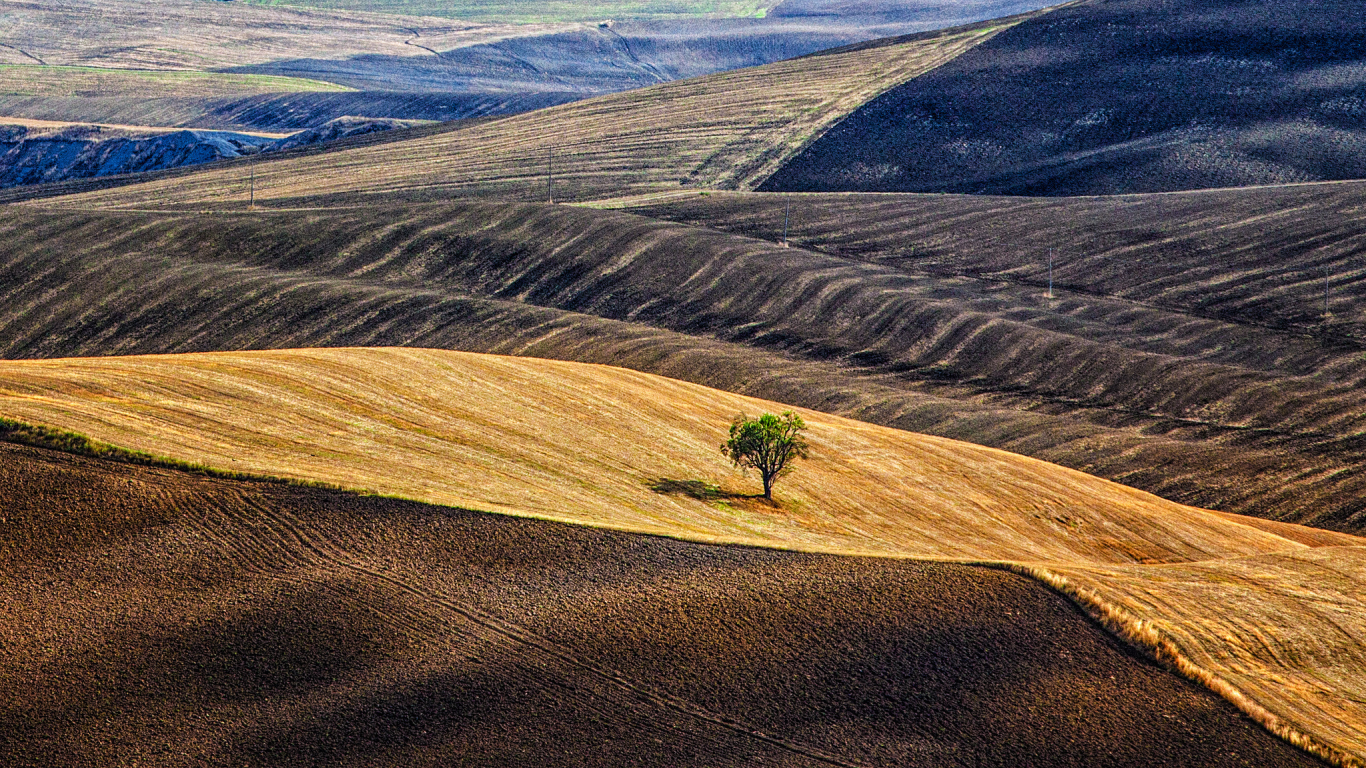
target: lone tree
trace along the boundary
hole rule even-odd
[[[731,424],[728,440],[720,449],[735,465],[743,470],[753,468],[761,474],[764,490],[763,497],[772,502],[772,487],[775,480],[791,471],[794,459],[807,457],[809,446],[800,433],[807,427],[799,416],[789,411],[778,416],[768,413],[752,420],[741,413]]]

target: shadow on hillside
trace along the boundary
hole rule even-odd
[[[667,478],[660,478],[647,484],[651,491],[665,495],[680,495],[706,502],[741,500],[762,500],[762,494],[745,494],[726,491],[717,486],[698,480],[683,480]]]

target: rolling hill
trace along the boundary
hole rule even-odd
[[[560,157],[554,164],[558,200],[580,200],[678,190],[680,186],[743,188],[759,183],[810,139],[876,94],[940,65],[1021,19],[1015,18],[861,45],[812,57],[654,86],[470,125],[453,124],[449,131],[389,147],[332,153],[324,164],[314,160],[261,163],[257,169],[259,200],[332,194],[424,190],[433,195],[475,194],[544,200],[552,151]],[[66,198],[75,206],[159,206],[178,203],[215,204],[241,199],[241,175],[238,169],[223,167],[165,181],[151,181],[116,192]]]
[[[716,449],[731,414],[785,407],[611,367],[436,351],[369,348],[11,362],[0,365],[0,407],[19,420],[77,431],[133,449],[225,469],[350,485],[420,500],[711,542],[757,544],[808,551],[1004,564],[1052,584],[1130,640],[1220,692],[1272,730],[1347,766],[1360,753],[1363,613],[1358,610],[1362,539],[1287,526],[1258,526],[1158,499],[1087,475],[990,449],[868,425],[807,410],[814,456],[780,488],[781,513],[749,497]],[[287,517],[249,522],[258,512],[236,522],[251,537],[229,547],[261,570],[343,557],[343,548]],[[814,736],[821,752],[836,743]]]
[[[1353,345],[1283,330],[1093,295],[1060,294],[1053,307],[1040,296],[1040,287],[908,271],[905,264],[883,265],[625,214],[564,206],[469,202],[244,213],[61,212],[12,210],[2,226],[9,249],[1,269],[0,356],[26,358],[323,346],[406,345],[520,354],[622,365],[906,429],[994,446],[1081,469],[1186,503],[1360,533],[1359,441],[1361,356]],[[892,223],[921,209],[890,199],[868,213],[848,200],[832,202],[830,227],[842,216]],[[1309,216],[1305,239],[1328,239],[1336,226],[1353,238],[1351,220]],[[1254,206],[1247,237],[1226,244],[1231,255],[1258,239]],[[780,201],[768,201],[757,216],[766,222]],[[943,225],[943,212],[930,209],[925,220]],[[813,206],[802,226],[816,232]],[[1204,270],[1212,260],[1207,254],[1190,262]]]
[[[972,0],[947,7],[931,2],[844,4],[821,0],[801,4],[793,13],[758,19],[714,19],[715,2],[671,20],[611,22],[610,3],[575,3],[572,16],[587,14],[593,23],[512,24],[508,15],[492,23],[387,13],[365,13],[236,2],[208,6],[201,0],[174,0],[151,11],[135,0],[79,0],[55,5],[5,1],[0,6],[7,23],[0,31],[0,114],[31,119],[237,130],[296,131],[343,116],[452,120],[520,112],[671,80],[761,64],[871,39],[941,28],[1038,8],[1042,0]],[[481,2],[483,12],[498,12]]]
[[[1340,766],[1361,766],[1366,682],[1362,480],[1365,350],[1359,320],[1360,183],[1321,184],[1102,198],[1024,199],[973,195],[755,194],[860,123],[869,108],[970,66],[987,46],[1094,32],[1092,14],[1153,13],[1138,1],[1091,2],[569,104],[523,115],[459,124],[262,162],[255,167],[257,210],[246,210],[248,168],[242,163],[6,194],[0,233],[0,413],[187,462],[615,530],[612,534],[523,521],[559,541],[657,534],[710,563],[713,543],[800,549],[826,569],[858,557],[986,565],[1048,584],[1102,627],[1222,697],[1276,735]],[[217,694],[230,742],[196,741],[191,752],[263,762],[285,753],[328,764],[401,736],[400,764],[454,748],[416,735],[469,672],[415,650],[394,667],[370,661],[442,636],[464,619],[517,643],[551,633],[541,610],[514,594],[490,613],[440,599],[498,575],[444,579],[439,565],[407,558],[390,509],[432,522],[445,512],[329,490],[237,481],[176,477],[163,487],[216,500],[210,523],[186,523],[185,500],[127,537],[81,514],[90,549],[72,546],[20,567],[50,569],[22,586],[27,606],[58,600],[69,573],[126,562],[125,551],[200,552],[264,585],[248,599],[280,610],[202,642],[263,657],[315,636],[372,678],[328,679],[294,656],[190,673],[207,655],[167,632],[58,651],[33,644],[10,687],[43,690],[42,722],[61,723],[96,764],[111,734],[92,695],[133,647],[166,650],[145,675],[118,679],[150,708],[129,732],[188,731],[180,712]],[[730,754],[776,762],[1008,764],[1029,753],[1041,764],[1100,764],[1096,733],[1041,746],[1077,709],[1028,716],[996,697],[954,715],[885,685],[890,676],[855,659],[859,729],[843,741],[827,724],[792,726],[792,702],[829,700],[821,684],[762,679],[782,691],[770,709],[739,704],[754,681],[707,688],[653,656],[637,677],[640,653],[619,639],[567,637],[602,616],[584,616],[533,657],[515,655],[473,690],[520,692],[497,727],[498,761],[545,752],[547,691],[605,690],[598,722],[625,723],[620,695],[672,713],[691,747],[657,737],[661,762]],[[784,487],[780,513],[748,497],[715,448],[736,409],[787,407],[801,406],[827,447]],[[267,585],[323,584],[341,616],[383,614],[412,633],[396,636],[363,618],[328,623]],[[255,668],[279,671],[265,719],[230,720],[248,683],[211,681]],[[949,732],[967,722],[1010,722],[1011,739],[944,738],[891,714],[905,711]],[[626,612],[664,646],[685,645],[665,605]],[[1297,764],[1261,743],[1214,749],[1228,764]],[[26,608],[27,626],[57,626],[99,613],[96,600],[65,613]],[[1126,732],[1109,760],[1153,759],[1154,743]],[[567,658],[574,674],[538,688],[504,669],[560,669]],[[40,477],[57,457],[19,450],[6,458]],[[79,657],[69,699],[47,665]],[[990,642],[951,662],[963,669],[998,651]],[[1185,750],[1221,725],[1183,725]],[[214,621],[178,602],[167,622]],[[895,647],[945,654],[936,641],[912,638]],[[571,648],[612,649],[600,668]],[[906,625],[890,618],[868,632],[896,637]],[[960,599],[915,585],[906,599]],[[634,571],[601,600],[640,588]],[[145,604],[141,585],[110,604]],[[1185,752],[1173,764],[1206,764],[1209,753]],[[110,510],[145,507],[111,491]],[[603,578],[574,565],[570,586]],[[87,461],[75,473],[102,478],[109,468]],[[763,597],[802,592],[782,578]],[[1021,657],[1017,669],[1034,676],[1043,662]],[[329,509],[358,514],[330,529]],[[801,603],[839,623],[850,614]],[[546,597],[558,607],[592,590]],[[782,643],[755,639],[756,659]],[[424,688],[412,668],[443,675]],[[519,355],[487,359],[451,349]],[[84,721],[61,721],[75,701]],[[815,640],[818,659],[841,657]],[[1080,676],[1058,682],[1092,692]]]
[[[948,192],[1056,196],[1154,192],[1365,177],[1362,86],[1366,79],[1366,49],[1355,4],[1338,0],[1320,2],[1212,0],[1086,0],[1016,26],[933,73],[900,86],[866,104],[768,180],[761,188],[772,191]]]

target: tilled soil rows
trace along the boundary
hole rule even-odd
[[[211,764],[368,765],[565,765],[1286,766],[1319,764],[1262,731],[1221,700],[1129,652],[1062,598],[1023,577],[984,568],[710,546],[279,484],[223,480],[0,444],[0,648],[0,762],[8,765]]]

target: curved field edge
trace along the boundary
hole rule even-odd
[[[221,469],[202,464],[125,448],[98,440],[78,432],[14,420],[0,416],[0,442],[50,449],[74,455],[140,466],[174,470],[221,479],[273,483],[366,493],[363,489],[345,489],[338,485],[303,479],[254,474]]]
[[[1000,561],[949,561],[977,567],[1001,569],[1033,579],[1069,600],[1106,630],[1147,656],[1224,699],[1274,735],[1307,752],[1342,768],[1358,768],[1364,764],[1350,755],[1323,743],[1266,709],[1229,682],[1193,661],[1152,622],[1137,618],[1116,603],[1109,602],[1095,589],[1079,586],[1061,573],[1040,566]],[[77,433],[0,418],[0,441],[56,450],[77,455],[136,465],[169,469],[217,478],[325,488],[353,493],[357,491],[328,483],[229,471],[113,446]],[[841,555],[851,554],[824,549],[809,550],[792,550]],[[739,543],[717,537],[704,543]],[[775,545],[743,544],[749,546],[784,549]],[[669,537],[667,533],[652,532],[648,534]],[[688,536],[681,540],[698,541],[697,537]]]
[[[1097,590],[1077,585],[1061,573],[1040,566],[1000,561],[950,561],[973,567],[1003,570],[1030,578],[1070,601],[1101,627],[1144,655],[1231,703],[1241,712],[1275,736],[1339,768],[1359,768],[1364,764],[1350,755],[1323,743],[1266,709],[1229,682],[1193,661],[1152,622],[1137,618],[1119,605],[1108,601]],[[0,418],[0,441],[55,450],[70,454],[135,465],[168,469],[222,479],[292,485],[375,495],[326,483],[229,471],[113,446],[77,433]],[[814,552],[848,557],[848,553],[818,550]],[[795,552],[771,545],[743,544]],[[717,539],[706,543],[733,544],[737,542]],[[672,538],[667,533],[644,534]],[[696,537],[684,537],[683,541],[696,541]]]
[[[239,471],[361,486],[430,503],[659,532],[949,559],[982,559],[1115,565],[1203,561],[1309,549],[1298,541],[1060,466],[973,444],[897,430],[616,367],[428,349],[371,347],[16,361],[0,363],[0,407],[12,418],[70,429],[150,454],[234,467]],[[794,410],[805,418],[816,451],[778,491],[782,514],[757,496],[754,480],[740,476],[717,449],[734,414]]]
[[[1254,694],[1250,695],[1218,673],[1198,663],[1155,622],[1137,617],[1117,602],[1109,600],[1097,589],[1080,585],[1063,573],[1042,567],[1023,564],[1002,564],[1001,567],[1034,579],[1074,602],[1089,616],[1116,636],[1195,683],[1222,697],[1275,736],[1339,768],[1364,768],[1366,762],[1352,754],[1336,747],[1297,726],[1291,719],[1278,715],[1260,703]]]
[[[1354,768],[1360,763],[1342,738],[1326,737],[1300,722],[1304,711],[1262,706],[1263,692],[1235,682],[1209,662],[1221,660],[1204,653],[1205,664],[1197,661],[1194,654],[1184,652],[1182,643],[1172,639],[1174,629],[1185,630],[1188,644],[1193,631],[1196,643],[1211,639],[1200,634],[1202,627],[1187,627],[1183,622],[1195,624],[1196,618],[1179,613],[1138,618],[1122,601],[1105,596],[1123,593],[1115,579],[1125,580],[1122,584],[1137,584],[1140,591],[1151,590],[1165,578],[1162,571],[1180,566],[1127,566],[1133,572],[1119,573],[1117,567],[1060,561],[1052,563],[1009,561],[997,558],[945,557],[934,558],[1010,568],[1040,580],[1069,597],[1107,627],[1156,658],[1174,666],[1182,674],[1222,696],[1277,735],[1333,763]],[[833,547],[808,539],[785,542],[779,548],[866,554],[924,559],[913,553],[887,551],[870,552],[866,547]],[[1302,673],[1304,669],[1274,669],[1274,662],[1260,671],[1278,679]],[[696,531],[684,531],[681,537],[694,540],[735,541],[735,536],[699,538]],[[1208,612],[1203,603],[1185,594],[1186,603],[1196,602],[1194,613]],[[1311,551],[1285,540],[1283,551]],[[1181,601],[1181,594],[1168,594],[1165,605]],[[1308,680],[1308,685],[1323,689],[1322,680]],[[1298,622],[1308,615],[1301,612],[1290,620]],[[1313,621],[1305,621],[1305,632],[1312,632]],[[735,543],[754,544],[752,536]],[[66,361],[51,361],[45,365],[55,367]],[[1277,553],[1262,549],[1263,555],[1274,557]],[[1290,643],[1277,643],[1294,648],[1294,637]],[[639,527],[617,528],[636,531]],[[771,541],[760,546],[775,546]],[[1343,543],[1354,539],[1344,536]]]

